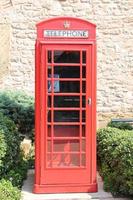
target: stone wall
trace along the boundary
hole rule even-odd
[[[74,16],[89,20],[91,22],[97,24],[97,105],[98,119],[101,125],[106,122],[109,118],[118,116],[123,117],[133,117],[133,43],[133,0],[124,1],[126,0],[89,0],[85,1],[79,0],[12,0],[9,7],[1,9],[0,14],[0,24],[10,24],[11,28],[10,37],[10,61],[6,73],[3,74],[0,84],[1,89],[20,89],[30,93],[34,94],[34,45],[36,37],[36,23],[47,18],[57,16]],[[5,67],[4,63],[0,70]]]

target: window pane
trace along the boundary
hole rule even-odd
[[[47,154],[47,167],[52,167],[51,162],[52,164],[51,155],[51,154]]]
[[[79,140],[67,140],[63,139],[65,140],[55,140],[53,144],[54,152],[65,152],[63,153],[68,152],[76,152],[74,151],[79,152]]]
[[[51,152],[51,140],[47,140],[47,152]]]
[[[85,137],[86,133],[85,135],[85,125],[82,125],[82,137]]]
[[[79,111],[54,111],[54,122],[79,122]]]
[[[59,76],[59,78],[80,78],[80,67],[78,66],[73,66],[75,67],[71,66],[55,66],[54,69],[54,74],[58,74]]]
[[[82,139],[82,151],[85,152],[86,150],[86,146],[85,141],[86,143],[85,139]]]
[[[51,111],[47,111],[47,114],[48,122],[51,122]]]
[[[82,166],[85,166],[86,164],[86,155],[84,154],[82,154],[81,160]]]
[[[86,67],[84,66],[82,66],[82,78],[86,78]]]
[[[82,62],[85,63],[86,63],[86,51],[83,51],[82,54]]]
[[[80,105],[80,98],[77,96],[54,96],[54,107],[79,107]],[[83,102],[84,100],[85,96],[84,98],[83,96]],[[84,104],[83,107],[85,107]]]
[[[84,96],[82,96],[82,106],[83,108],[86,107],[86,97]]]
[[[48,78],[51,77],[51,73],[52,71],[51,66],[48,66]]]
[[[69,125],[70,126],[64,125],[55,125],[54,128],[54,136],[57,137],[78,137],[79,135],[79,126],[77,125],[73,126],[72,124],[71,126]]]
[[[52,166],[55,167],[79,167],[80,165],[80,156],[77,154],[71,154],[67,153],[65,154],[53,154]]]
[[[59,86],[58,87],[60,93],[79,93],[80,91],[80,82],[78,81],[59,81],[61,82],[56,81],[55,80],[55,84]],[[58,84],[56,83],[58,82]]]
[[[51,125],[46,126],[48,127],[47,130],[48,137],[51,137]]]
[[[50,63],[52,62],[52,53],[53,52],[49,51],[48,52],[47,62]]]
[[[50,106],[51,108],[51,96],[48,96],[48,100],[47,98],[48,102],[47,103],[49,108]]]
[[[82,122],[85,122],[86,120],[86,115],[85,117],[86,112],[84,111],[82,111]]]
[[[82,81],[82,92],[85,93],[86,93],[86,81]]]
[[[57,63],[80,63],[80,52],[78,51],[60,51],[56,50],[58,51],[54,51],[54,62]]]

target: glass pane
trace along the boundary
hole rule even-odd
[[[54,128],[54,136],[57,137],[78,137],[79,135],[79,126],[78,125],[72,126],[73,125],[69,126],[71,125],[67,126],[68,125],[64,126],[66,125],[55,125]]]
[[[55,93],[60,91],[60,84],[58,80],[55,80],[54,83],[54,91]],[[48,82],[48,92],[51,93],[52,91],[52,81],[50,79]],[[57,78],[58,78],[58,75],[55,74],[54,77]]]
[[[82,96],[82,106],[83,108],[86,107],[86,97],[84,96]]]
[[[86,164],[86,155],[84,154],[82,154],[81,161],[82,166],[85,166]]]
[[[82,122],[85,122],[86,120],[86,115],[85,117],[86,112],[84,111],[82,111]]]
[[[82,81],[82,93],[86,93],[86,81]]]
[[[51,140],[47,140],[47,152],[51,152]]]
[[[86,67],[84,66],[82,66],[82,78],[86,78]]]
[[[48,125],[47,128],[47,133],[48,137],[51,137],[51,125]]]
[[[80,105],[80,98],[77,96],[54,96],[54,107],[79,107]],[[85,102],[85,97],[83,97],[83,101]],[[83,102],[83,107],[85,107],[85,105]]]
[[[52,52],[50,51],[48,51],[48,55],[47,62],[50,63],[52,62]]]
[[[51,154],[47,154],[47,167],[52,167],[51,162],[52,164],[51,155]]]
[[[53,146],[54,153],[55,152],[65,152],[63,153],[68,152],[76,152],[74,151],[79,152],[79,140],[75,139],[77,140],[67,140],[63,139],[65,140],[55,140]]]
[[[48,82],[48,93],[51,93],[52,91],[52,81],[48,81],[47,84]]]
[[[54,69],[54,74],[58,74],[59,76],[59,78],[80,78],[80,67],[78,66],[74,67],[76,66],[72,67],[74,66],[55,66]]]
[[[59,83],[59,81],[55,81],[56,88],[58,88],[58,90],[55,90],[61,93],[79,93],[80,91],[80,82],[78,81],[60,81]],[[56,83],[58,82],[58,84]]]
[[[48,122],[51,122],[51,111],[47,111],[47,114]]]
[[[79,111],[54,111],[54,122],[79,122]]]
[[[86,146],[85,141],[86,143],[85,139],[82,139],[82,151],[85,152],[86,150]]]
[[[52,166],[55,167],[79,167],[80,165],[80,158],[79,154],[72,154],[66,153],[68,154],[53,154],[53,159]]]
[[[82,137],[85,137],[85,125],[82,125]]]
[[[54,62],[57,63],[80,63],[80,52],[78,51],[62,51],[56,50],[58,51],[54,51]]]
[[[86,63],[86,51],[83,51],[82,54],[82,62],[85,63]]]
[[[47,98],[48,102],[47,103],[49,108],[50,106],[51,108],[51,96],[48,96],[48,100]]]
[[[52,71],[51,66],[48,66],[48,77],[52,77],[51,76]]]

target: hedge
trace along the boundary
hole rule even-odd
[[[9,119],[1,113],[0,114],[0,177],[4,176],[4,174],[7,174],[9,170],[18,164],[20,157],[20,144],[21,140],[17,129],[13,121]]]
[[[7,92],[2,91],[1,93],[0,91],[0,112],[12,119],[17,127],[19,132],[23,138],[26,137],[31,139],[34,140],[33,129],[34,131],[34,98],[22,92],[16,91],[5,91]]]
[[[129,123],[125,122],[114,122],[112,121],[108,123],[108,127],[112,127],[117,128],[124,130],[133,130],[133,126]]]
[[[7,199],[10,200],[20,200],[20,190],[18,190],[22,187],[23,181],[26,178],[27,172],[29,165],[28,161],[24,159],[23,153],[20,147],[21,139],[20,135],[17,128],[15,124],[12,120],[0,113],[0,180],[0,199],[3,200]]]
[[[99,130],[97,135],[98,157],[98,163],[99,169],[104,181],[104,189],[107,191],[111,191],[111,193],[115,196],[133,196],[133,131],[125,130],[121,130],[116,128],[112,128],[108,127],[109,128],[104,128]]]

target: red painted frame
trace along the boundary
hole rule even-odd
[[[47,193],[70,192],[97,192],[96,169],[96,56],[95,25],[87,21],[80,19],[68,17],[61,17],[47,20],[42,22],[37,25],[37,35],[35,61],[36,68],[35,71],[35,174],[34,193]],[[60,168],[54,169],[54,173],[52,173],[52,169],[45,168],[46,156],[46,148],[44,145],[46,140],[47,128],[46,124],[47,108],[47,84],[46,57],[46,49],[62,49],[66,49],[70,50],[75,49],[80,50],[86,49],[88,53],[87,64],[87,72],[86,79],[87,83],[86,92],[87,99],[89,98],[93,99],[91,105],[86,106],[87,119],[91,119],[86,125],[86,129],[89,130],[87,138],[88,153],[87,164],[87,170],[81,168],[77,169],[76,168],[62,169]],[[48,29],[53,29],[60,30],[64,29],[63,24],[66,21],[70,22],[71,27],[68,29],[73,30],[89,30],[89,38],[43,38],[43,30]],[[59,179],[61,171],[62,170],[63,177]],[[65,181],[69,174],[70,176],[69,180]],[[81,177],[86,177],[86,179],[84,178]]]

